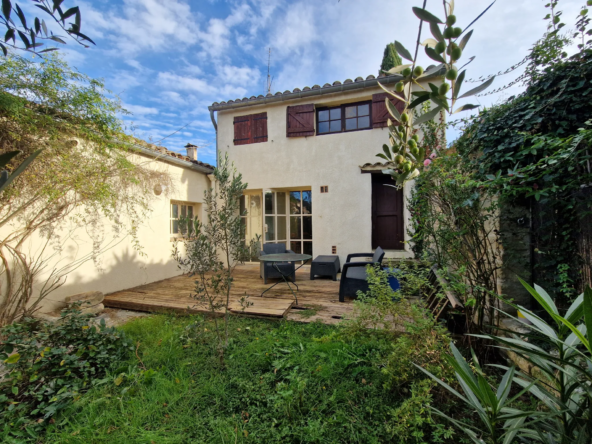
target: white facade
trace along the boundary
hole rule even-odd
[[[60,236],[64,239],[69,236],[59,253],[52,249],[52,243],[44,255],[51,258],[45,273],[39,276],[36,281],[37,290],[45,282],[49,272],[89,256],[93,250],[93,240],[100,240],[103,246],[112,245],[93,260],[87,260],[78,268],[68,273],[65,284],[49,295],[41,305],[41,312],[48,312],[64,307],[63,301],[66,296],[89,291],[99,291],[106,294],[180,275],[181,272],[172,256],[173,241],[176,235],[171,234],[173,221],[171,204],[185,205],[191,205],[195,216],[202,221],[206,219],[204,200],[204,192],[211,187],[207,167],[195,165],[186,158],[182,159],[174,158],[169,154],[156,152],[152,155],[133,154],[131,160],[144,166],[170,175],[172,185],[171,189],[156,186],[151,201],[151,211],[147,220],[139,221],[139,229],[137,235],[140,251],[133,247],[131,236],[117,235],[111,229],[111,222],[106,220],[98,227],[79,227],[72,231],[71,226],[66,222]],[[45,239],[34,235],[23,248],[24,253],[35,257],[45,243]]]
[[[382,151],[382,145],[388,142],[388,128],[379,128],[304,137],[286,137],[287,107],[314,103],[316,108],[334,106],[363,101],[372,100],[372,95],[384,92],[377,86],[264,104],[253,101],[253,105],[229,109],[214,106],[209,108],[218,110],[218,149],[222,154],[227,153],[248,184],[248,193],[261,196],[267,191],[312,190],[312,227],[313,257],[320,255],[331,255],[335,249],[343,265],[349,253],[372,252],[372,174],[362,172],[361,165],[380,161],[375,155]],[[242,145],[234,145],[234,117],[263,112],[267,112],[268,141]],[[413,185],[409,183],[404,186],[404,240],[409,241],[407,231],[409,217],[406,202]],[[403,249],[387,250],[387,257],[412,257],[409,245],[405,244]],[[265,218],[259,218],[259,233],[265,233]],[[323,186],[328,186],[328,192],[320,193]]]

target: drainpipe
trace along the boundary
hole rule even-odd
[[[218,132],[217,123],[215,119],[214,112],[214,110],[210,110],[210,114],[211,120],[215,129],[216,135],[216,141],[215,145],[216,153],[216,167],[218,167],[219,163],[218,138]]]

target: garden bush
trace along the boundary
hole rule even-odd
[[[5,373],[0,380],[0,420],[3,425],[0,435],[6,441],[19,438],[35,438],[58,413],[80,398],[83,392],[111,380],[104,377],[112,365],[130,354],[133,347],[120,330],[105,327],[104,319],[98,326],[91,324],[90,315],[82,315],[78,305],[63,311],[60,320],[55,323],[48,323],[28,317],[2,330],[3,342],[0,358],[6,365]]]

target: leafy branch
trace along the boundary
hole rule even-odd
[[[57,47],[44,47],[43,40],[63,44],[67,42],[60,36],[56,35],[49,29],[44,19],[39,17],[27,18],[18,3],[14,3],[10,0],[2,0],[2,10],[0,16],[0,23],[6,30],[4,41],[0,44],[0,48],[6,57],[10,48],[30,52],[38,55],[57,50]],[[67,35],[86,48],[88,48],[87,43],[95,45],[93,40],[81,32],[82,22],[80,8],[76,6],[66,9],[62,7],[64,0],[30,0],[38,8],[48,15]]]

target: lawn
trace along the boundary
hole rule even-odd
[[[451,435],[443,425],[432,424],[426,406],[432,396],[413,385],[403,383],[407,388],[392,389],[392,355],[402,343],[393,343],[391,335],[359,333],[345,334],[344,329],[316,323],[309,324],[241,318],[232,318],[230,343],[223,368],[215,354],[212,322],[200,317],[176,317],[160,315],[135,320],[122,327],[128,338],[139,345],[136,353],[109,375],[109,382],[84,394],[49,426],[43,442],[54,443],[337,443],[419,442],[426,429],[432,436]]]

